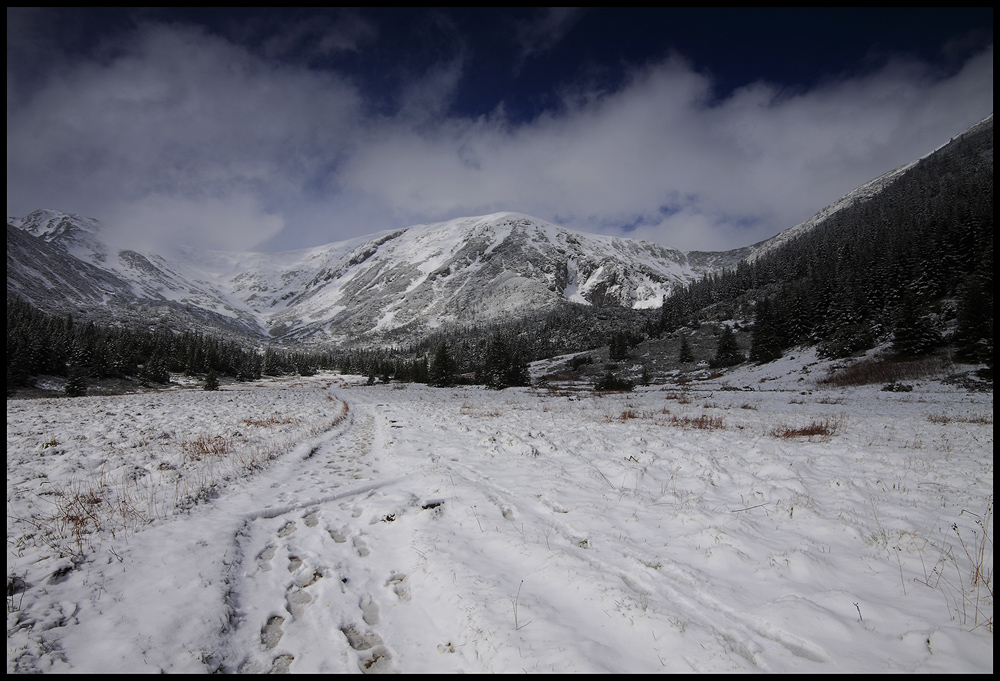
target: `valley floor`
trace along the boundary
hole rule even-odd
[[[226,387],[218,392],[179,389],[132,395],[7,401],[7,672],[17,672],[710,672],[993,672],[993,396],[935,382],[917,382],[912,392],[882,392],[879,388],[821,389],[799,359],[755,368],[720,379],[609,394],[573,389],[436,389],[410,384],[366,386],[361,378],[325,375]]]

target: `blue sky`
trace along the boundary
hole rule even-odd
[[[223,10],[7,8],[7,212],[10,217],[47,207],[92,216],[139,243],[177,243],[236,250],[283,250],[317,245],[423,222],[512,209],[582,231],[640,237],[684,250],[736,248],[767,238],[806,219],[858,185],[929,152],[993,112],[993,9],[515,9],[287,9]]]

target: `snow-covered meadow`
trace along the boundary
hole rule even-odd
[[[824,368],[807,352],[796,357],[717,378],[602,395],[570,386],[492,391],[476,387],[437,389],[413,384],[365,385],[363,379],[329,374],[224,387],[217,392],[181,388],[130,395],[7,401],[7,671],[80,672],[987,672],[993,671],[993,396],[934,381],[913,381],[913,392],[885,392],[876,387],[832,389],[816,383]]]

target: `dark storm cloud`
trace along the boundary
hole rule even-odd
[[[675,52],[626,67],[613,82],[568,77],[550,92],[550,105],[528,118],[507,116],[502,97],[484,113],[471,113],[456,104],[477,81],[482,49],[463,33],[461,23],[441,14],[419,28],[432,47],[395,61],[388,91],[374,95],[372,85],[385,71],[350,71],[344,65],[381,49],[394,34],[371,16],[348,12],[292,19],[267,31],[236,20],[224,31],[138,15],[117,25],[112,39],[94,40],[88,49],[65,52],[40,29],[63,15],[8,12],[8,216],[44,207],[83,213],[144,237],[159,235],[218,248],[304,247],[419,222],[512,209],[583,230],[630,234],[680,248],[722,249],[746,245],[794,225],[869,179],[930,151],[992,111],[992,44],[946,70],[917,56],[898,55],[797,88],[760,78],[722,91],[713,72]],[[579,17],[542,13],[510,35],[526,73],[563,48]]]

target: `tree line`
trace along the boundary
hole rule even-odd
[[[72,316],[47,315],[21,299],[7,298],[7,393],[34,385],[38,376],[47,375],[66,378],[68,395],[85,394],[88,382],[101,379],[119,378],[134,379],[145,385],[169,383],[171,372],[199,375],[227,376],[239,381],[255,380],[262,376],[295,373],[307,374],[332,365],[332,354],[272,348],[260,349],[196,332],[177,333],[167,329],[147,330],[100,325],[93,322],[77,323]]]
[[[823,357],[845,357],[888,341],[900,355],[916,356],[950,342],[964,358],[992,366],[993,344],[993,124],[969,132],[915,165],[880,193],[842,209],[809,232],[752,262],[742,262],[734,269],[704,277],[665,298],[655,333],[662,334],[715,319],[752,319],[752,344],[748,359],[763,363],[780,357],[783,350],[797,344],[816,345]]]
[[[40,375],[65,378],[65,393],[71,396],[85,395],[89,384],[95,380],[116,378],[137,380],[141,385],[169,384],[171,372],[206,377],[206,389],[218,388],[218,378],[224,376],[240,381],[251,381],[266,376],[293,374],[310,375],[321,369],[369,376],[371,382],[403,381],[443,386],[472,382],[496,388],[530,385],[528,339],[497,329],[487,340],[473,332],[464,338],[465,342],[440,337],[403,351],[391,348],[300,350],[269,347],[261,348],[196,332],[175,332],[168,329],[145,330],[76,322],[71,315],[61,316],[43,313],[19,298],[7,299],[7,393],[9,397],[19,389],[33,386]],[[469,352],[469,344],[482,344],[482,354]],[[468,363],[472,356],[480,358],[473,366]]]

